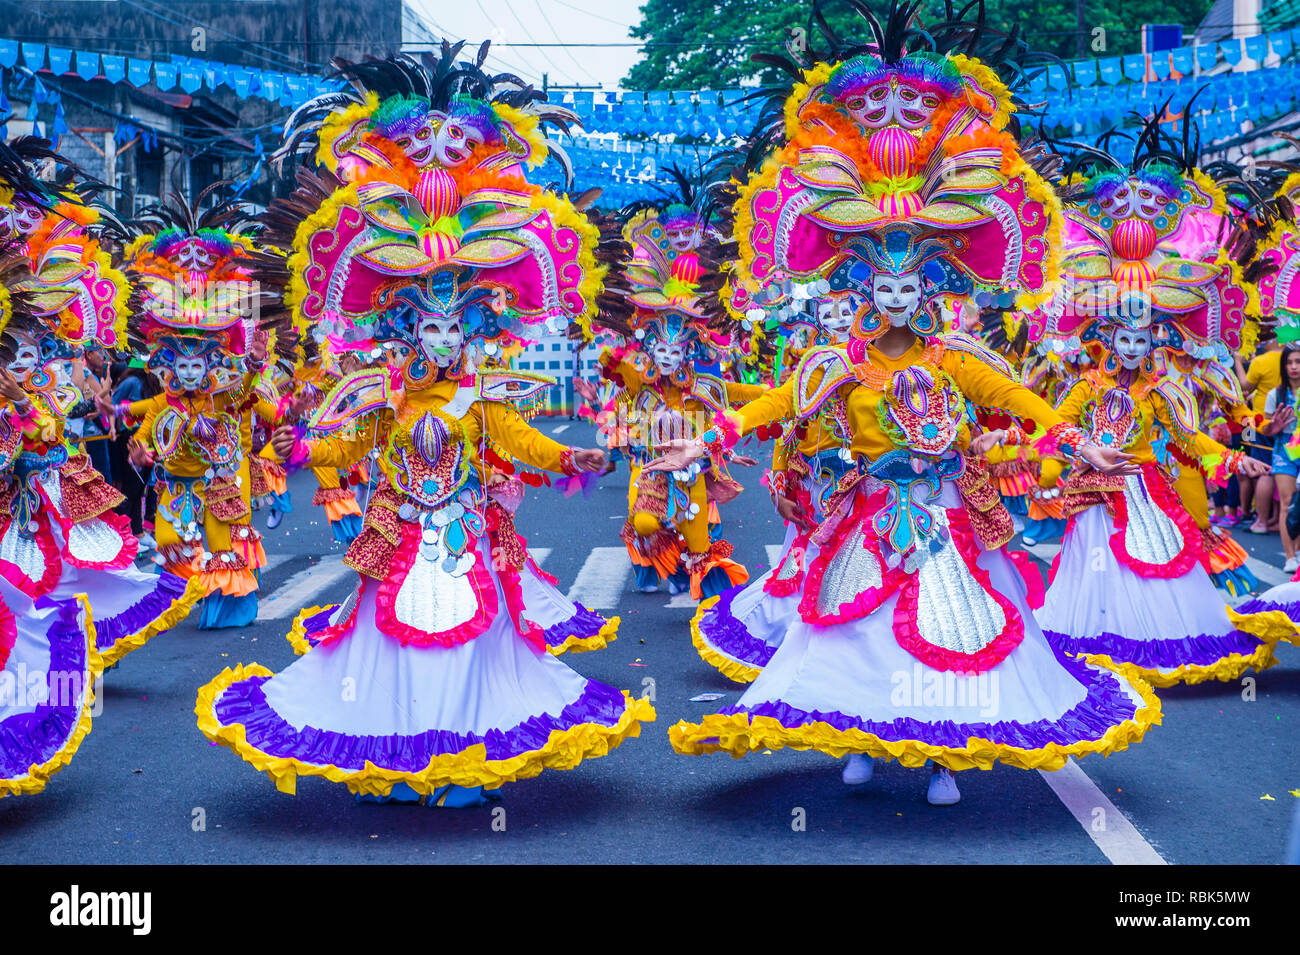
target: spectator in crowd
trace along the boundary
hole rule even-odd
[[[1268,395],[1282,382],[1281,345],[1275,341],[1252,359],[1248,368],[1243,369],[1239,357],[1237,361],[1237,371],[1245,396],[1256,414],[1264,414]],[[1267,534],[1278,526],[1272,509],[1275,486],[1273,475],[1255,479],[1239,476],[1240,506],[1245,515],[1253,508],[1255,518],[1249,529],[1252,534]],[[1242,438],[1243,448],[1250,456],[1266,463],[1272,463],[1274,442],[1269,437],[1249,428],[1243,431]]]
[[[1287,344],[1280,354],[1280,364],[1284,371],[1283,379],[1267,395],[1264,410],[1269,419],[1259,432],[1273,437],[1274,447],[1271,464],[1280,504],[1279,514],[1285,517],[1296,488],[1296,480],[1300,465],[1286,450],[1296,428],[1295,400],[1300,391],[1300,344]],[[1293,573],[1300,568],[1300,557],[1296,557],[1296,543],[1289,532],[1285,518],[1278,523],[1286,560],[1284,571]]]

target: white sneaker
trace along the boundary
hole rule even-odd
[[[842,781],[847,785],[859,785],[867,783],[872,779],[874,771],[874,759],[860,754],[850,754],[846,765],[842,773]]]
[[[268,530],[273,530],[280,524],[284,515],[275,508],[271,508],[267,519],[266,526]]]
[[[147,532],[143,532],[137,539],[139,543],[139,548],[141,552],[155,550],[157,547],[156,539]]]
[[[658,593],[660,588],[658,584],[652,584],[650,585],[646,585],[639,588],[642,593],[652,594],[653,593]]]
[[[1296,572],[1300,567],[1300,555],[1289,558],[1285,563],[1283,570],[1289,574]]]
[[[940,767],[937,772],[933,773],[930,780],[927,795],[927,800],[931,805],[944,806],[956,804],[960,799],[960,794],[954,777],[950,770]]]
[[[682,592],[682,588],[677,585],[671,578],[666,580],[668,593],[674,597]]]

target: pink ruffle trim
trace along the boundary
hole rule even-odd
[[[1125,495],[1117,493],[1108,496],[1115,509],[1115,531],[1110,535],[1109,542],[1112,552],[1120,563],[1144,578],[1176,579],[1186,575],[1203,556],[1203,550],[1200,545],[1200,532],[1194,521],[1183,507],[1175,492],[1167,486],[1155,463],[1142,464],[1143,481],[1153,501],[1177,526],[1183,538],[1183,545],[1179,552],[1171,561],[1161,564],[1145,562],[1128,553],[1124,541],[1128,518]]]
[[[73,566],[84,569],[95,570],[119,570],[133,565],[139,551],[139,542],[130,531],[130,519],[126,516],[111,512],[105,512],[96,519],[108,524],[120,537],[122,544],[116,556],[108,561],[87,561],[74,557],[65,544],[62,556]],[[59,523],[64,526],[65,536],[71,530],[72,522],[65,523],[61,518]]]
[[[395,610],[395,601],[403,583],[418,554],[421,532],[415,524],[404,524],[402,542],[394,556],[389,575],[379,586],[376,597],[376,623],[382,632],[399,640],[402,645],[425,646],[453,646],[466,643],[486,630],[498,612],[498,600],[491,572],[485,567],[481,553],[474,549],[474,563],[468,574],[477,602],[477,610],[471,619],[447,630],[434,632],[423,630],[398,620]]]
[[[1037,566],[1025,551],[1007,551],[1009,557],[1024,581],[1027,589],[1027,602],[1031,609],[1037,610],[1043,606],[1046,591],[1041,574]],[[1056,559],[1053,560],[1053,577],[1055,572]]]
[[[0,601],[0,671],[4,668],[11,651],[16,641],[16,618],[4,603]]]
[[[0,574],[25,595],[34,599],[50,593],[58,583],[62,573],[62,563],[58,545],[49,522],[48,513],[38,513],[34,519],[38,527],[35,538],[45,565],[40,579],[31,579],[15,564],[0,558]],[[7,533],[14,522],[11,517],[0,525],[0,537]]]
[[[963,509],[947,510],[952,541],[976,581],[1003,611],[1006,621],[998,636],[975,653],[968,654],[946,649],[926,641],[918,627],[919,574],[908,575],[894,610],[893,620],[895,637],[900,646],[927,666],[960,674],[977,674],[998,666],[1024,639],[1024,620],[1016,606],[992,586],[988,572],[978,567],[977,560],[981,550]]]
[[[859,496],[849,517],[839,523],[827,544],[821,549],[808,572],[803,597],[799,606],[800,617],[806,622],[821,626],[843,623],[865,617],[880,607],[908,578],[901,568],[887,568],[873,534],[867,534],[863,546],[872,553],[882,571],[882,586],[861,590],[854,599],[843,604],[833,613],[821,614],[816,607],[824,576],[831,561],[845,543],[851,532],[884,503],[884,493],[880,492],[870,498]]]

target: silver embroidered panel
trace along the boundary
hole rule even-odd
[[[779,580],[788,580],[797,576],[801,569],[802,561],[798,560],[793,554],[787,554],[781,565],[776,577]]]
[[[440,632],[464,624],[473,618],[478,608],[478,602],[469,575],[453,576],[442,569],[441,563],[416,557],[395,599],[394,609],[397,620],[427,632]]]
[[[20,534],[17,521],[11,521],[8,529],[0,541],[0,559],[16,565],[25,576],[33,581],[40,580],[46,569],[46,561],[35,538],[25,538]]]
[[[61,483],[62,477],[57,469],[50,469],[42,474],[38,479],[41,486],[48,496],[55,510],[62,514],[64,513],[61,491]]]
[[[329,624],[332,626],[345,622],[350,618],[356,605],[358,597],[357,590],[354,589],[348,596],[343,603],[338,606],[329,618]]]
[[[1140,475],[1130,475],[1125,478],[1125,497],[1128,514],[1128,525],[1125,532],[1125,547],[1128,553],[1140,561],[1153,564],[1164,564],[1169,562],[1182,550],[1183,538],[1177,526],[1148,495]]]
[[[92,519],[72,526],[68,536],[68,551],[74,558],[89,562],[108,562],[117,557],[123,546],[122,537],[116,530],[101,519]]]
[[[931,644],[955,652],[970,654],[978,651],[993,641],[1006,625],[1006,615],[1002,609],[977,581],[950,537],[939,552],[930,556],[918,570],[917,626],[922,638]],[[947,526],[947,517],[943,511],[936,511],[936,526]]]
[[[828,615],[836,613],[842,605],[853,600],[864,591],[882,585],[882,571],[879,563],[873,554],[864,547],[865,535],[864,524],[858,525],[830,561],[822,578],[816,606],[819,614]]]

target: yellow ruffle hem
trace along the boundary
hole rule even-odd
[[[599,650],[604,648],[616,639],[621,620],[620,616],[615,616],[608,619],[597,633],[589,637],[583,638],[571,635],[561,644],[547,647],[548,652],[555,657],[571,651],[577,653]]]
[[[263,752],[247,742],[243,724],[221,725],[215,714],[216,699],[233,683],[252,677],[274,675],[258,664],[238,665],[233,670],[228,668],[199,690],[195,711],[199,728],[208,738],[230,748],[257,769],[267,774],[282,793],[295,794],[297,776],[321,776],[333,782],[346,784],[353,793],[381,796],[389,795],[394,784],[402,781],[421,794],[429,794],[443,785],[496,788],[502,784],[536,776],[546,769],[566,770],[575,768],[585,759],[603,756],[627,739],[640,736],[640,723],[656,720],[654,708],[648,701],[623,694],[627,706],[618,722],[610,727],[587,723],[552,732],[544,747],[502,760],[486,760],[486,747],[480,743],[458,753],[432,757],[427,767],[418,774],[381,768],[367,761],[362,770],[348,770],[329,764],[309,764],[292,757],[277,757]]]
[[[307,637],[305,625],[307,619],[326,611],[333,611],[339,604],[316,606],[304,608],[294,619],[286,636],[295,653],[300,656],[310,651],[312,647]]]
[[[1279,639],[1296,640],[1297,627],[1283,611],[1265,611],[1243,615],[1228,607],[1228,616],[1234,627],[1257,637],[1264,641],[1254,652],[1248,655],[1233,653],[1209,665],[1185,665],[1169,671],[1152,670],[1132,664],[1120,664],[1105,654],[1079,654],[1085,659],[1111,667],[1130,666],[1147,682],[1158,688],[1167,688],[1182,684],[1192,685],[1213,680],[1228,682],[1234,681],[1251,668],[1261,671],[1279,662],[1273,652]]]
[[[737,683],[746,684],[753,682],[761,672],[761,668],[751,667],[712,648],[705,641],[700,630],[700,625],[706,612],[718,603],[720,597],[714,596],[701,601],[690,623],[692,642],[701,658],[729,679]]]
[[[1072,757],[1118,752],[1141,740],[1149,728],[1162,722],[1161,702],[1136,670],[1126,665],[1100,664],[1126,678],[1142,696],[1143,704],[1131,719],[1108,729],[1100,739],[1028,749],[975,737],[969,738],[964,748],[954,748],[912,740],[889,741],[855,728],[842,730],[822,721],[788,729],[775,718],[746,714],[713,714],[694,724],[682,721],[669,729],[670,742],[678,753],[695,755],[723,751],[738,759],[751,752],[786,747],[801,750],[815,750],[837,757],[855,753],[897,762],[906,767],[921,767],[929,759],[953,771],[973,769],[990,770],[997,762],[1020,769],[1058,770]]]
[[[94,689],[95,678],[103,669],[96,650],[93,629],[83,626],[83,635],[87,643],[87,669],[88,680],[83,697],[81,710],[73,731],[56,753],[47,761],[39,765],[33,764],[26,775],[20,778],[0,779],[0,798],[12,795],[33,795],[42,792],[49,779],[69,764],[91,727],[95,696]],[[73,599],[79,601],[87,619],[89,618],[89,602],[86,594],[76,594]]]
[[[98,664],[102,670],[118,662],[129,653],[143,646],[153,637],[178,625],[186,619],[196,603],[206,595],[206,589],[196,576],[187,579],[185,591],[172,602],[169,608],[140,630],[120,638],[109,647],[98,653]],[[96,629],[93,618],[93,608],[86,603],[85,626],[93,642],[97,645]]]

